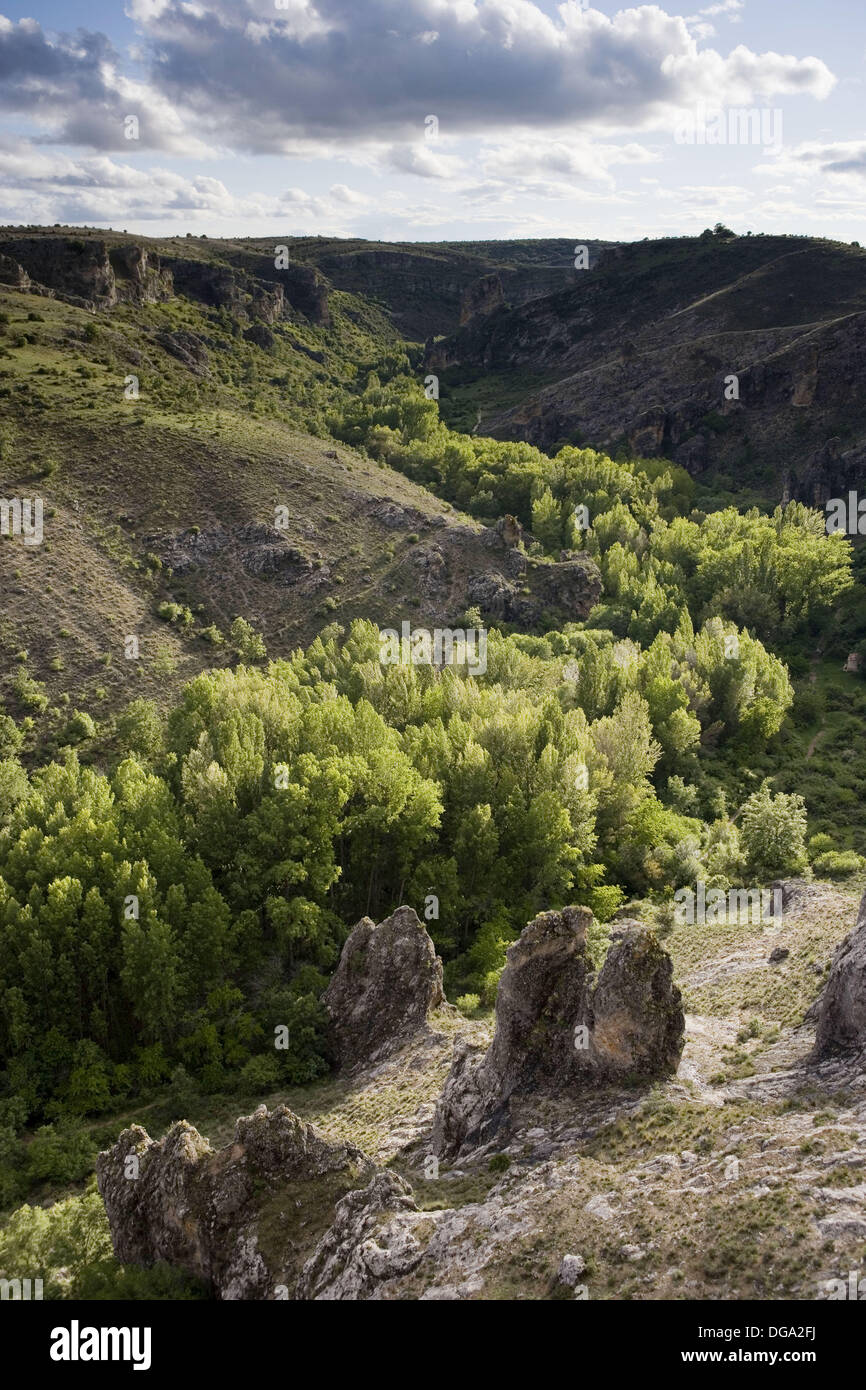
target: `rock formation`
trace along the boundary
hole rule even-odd
[[[409,1274],[422,1259],[424,1248],[412,1228],[418,1224],[419,1212],[408,1183],[396,1173],[379,1171],[365,1189],[350,1192],[337,1203],[333,1223],[304,1267],[297,1289],[299,1299],[356,1300],[368,1298],[382,1280]]]
[[[442,963],[436,955],[434,945],[413,908],[404,905],[378,925],[365,916],[357,923],[344,945],[340,961],[323,999],[331,1020],[331,1040],[336,1061],[351,1071],[383,1059],[425,1027],[429,1012],[443,1004]]]
[[[509,949],[497,996],[495,1036],[486,1053],[460,1038],[434,1120],[433,1147],[437,1154],[448,1157],[487,1141],[506,1120],[511,1096],[533,1092],[558,1096],[608,1082],[645,1080],[675,1072],[682,1047],[684,1024],[679,992],[672,982],[672,963],[652,933],[633,922],[620,923],[596,981],[585,938],[592,916],[587,908],[569,907],[560,912],[542,912]]]
[[[489,314],[504,303],[504,291],[500,275],[494,272],[482,277],[467,288],[461,298],[459,323],[462,328],[475,314]]]
[[[837,949],[833,959],[828,983],[817,1008],[817,1029],[813,1060],[821,1060],[835,1053],[858,1050],[866,1046],[866,893],[860,903],[857,920],[853,930]]]
[[[112,1148],[97,1155],[97,1183],[106,1207],[115,1253],[118,1260],[147,1265],[162,1260],[205,1281],[221,1299],[265,1299],[291,1296],[303,1265],[334,1218],[334,1204],[348,1191],[365,1183],[374,1171],[372,1161],[350,1143],[332,1143],[282,1105],[269,1112],[261,1105],[253,1115],[237,1120],[233,1142],[218,1152],[185,1120],[175,1123],[158,1143],[137,1125],[123,1131]]]

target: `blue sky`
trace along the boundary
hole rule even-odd
[[[159,235],[190,231],[214,236],[322,233],[397,240],[554,236],[614,239],[692,233],[721,219],[738,230],[795,232],[866,241],[866,21],[856,0],[694,0],[694,6],[551,3],[547,0],[145,0],[12,4],[0,2],[0,221],[78,223]]]

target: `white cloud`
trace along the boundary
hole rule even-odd
[[[422,142],[394,145],[385,154],[385,162],[392,169],[398,172],[411,174],[426,178],[444,179],[456,176],[463,163],[455,157],[442,154],[434,150],[431,145]]]
[[[85,32],[49,39],[33,21],[0,27],[0,77],[6,77],[0,102],[8,110],[38,123],[66,142],[107,150],[122,148],[121,118],[131,111],[141,119],[141,147],[204,154],[215,148],[264,153],[291,153],[301,143],[403,146],[418,136],[429,111],[438,114],[444,135],[494,138],[526,130],[636,131],[671,123],[671,113],[705,99],[737,106],[783,94],[825,97],[836,80],[819,58],[753,52],[741,45],[727,55],[699,46],[686,21],[650,4],[621,10],[610,17],[567,0],[552,17],[527,0],[316,0],[289,0],[278,10],[270,0],[130,0],[129,10],[149,58],[142,84],[122,74],[120,57],[105,36]],[[709,6],[701,23],[712,11],[735,12],[729,3]]]
[[[233,194],[220,179],[200,174],[191,179],[166,168],[140,168],[102,155],[81,159],[26,146],[0,149],[0,179],[4,187],[4,215],[12,222],[38,222],[103,223],[121,226],[144,221],[176,222],[187,226],[192,214],[206,215],[212,225],[227,220],[284,222],[288,210],[295,230],[320,231],[326,226],[333,232],[349,229],[354,206],[367,200],[343,185],[336,185],[327,196],[313,196],[303,189],[291,188],[278,195],[262,192]]]
[[[612,184],[614,180],[610,172],[613,166],[625,164],[646,164],[656,162],[661,156],[635,141],[622,145],[598,142],[576,133],[572,140],[547,139],[543,143],[529,137],[482,147],[481,162],[484,172],[491,177],[526,177],[549,174],[569,176],[577,180]]]
[[[769,164],[759,166],[756,172],[769,173],[777,177],[792,178],[801,181],[819,176],[829,178],[834,181],[859,181],[866,177],[866,139],[826,142],[816,141],[804,142],[790,149],[786,149]]]

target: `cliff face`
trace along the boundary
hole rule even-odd
[[[60,294],[72,302],[88,306],[107,307],[117,302],[115,278],[109,259],[107,245],[103,240],[59,237],[11,238],[2,241],[4,254],[12,258],[24,269],[31,280]]]
[[[108,310],[118,303],[151,304],[180,295],[212,307],[226,307],[239,317],[272,322],[299,313],[315,324],[329,324],[328,284],[314,267],[295,262],[277,271],[273,256],[222,251],[223,259],[197,259],[162,253],[128,240],[66,234],[34,236],[0,235],[0,280],[5,284],[46,290],[75,305],[93,310]]]
[[[176,292],[206,305],[227,308],[235,315],[257,318],[272,323],[297,311],[314,323],[326,326],[330,321],[327,284],[313,267],[292,261],[283,269],[275,269],[274,258],[256,254],[241,256],[237,253],[227,252],[225,262],[167,257],[167,263],[172,273]]]
[[[321,249],[307,247],[305,251],[335,287],[369,297],[387,310],[400,334],[417,343],[440,334],[449,334],[501,304],[519,305],[575,282],[573,242],[559,239],[530,244],[517,242],[437,244],[427,247],[389,246],[373,243],[343,249],[338,244]],[[593,262],[601,250],[602,243],[590,242],[588,251]]]
[[[607,251],[591,270],[575,274],[557,291],[524,303],[486,302],[450,337],[427,345],[425,367],[448,374],[449,390],[459,393],[462,373],[470,382],[480,372],[511,376],[518,404],[490,410],[477,427],[482,434],[527,441],[547,450],[567,441],[645,457],[668,456],[696,476],[729,474],[733,485],[766,486],[818,505],[840,491],[866,451],[866,253],[858,249],[787,238],[741,238],[719,245],[698,242],[640,243]],[[521,376],[548,380],[519,390]]]

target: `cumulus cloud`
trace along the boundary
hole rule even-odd
[[[174,221],[187,226],[192,215],[205,216],[211,224],[227,221],[268,221],[273,225],[290,219],[294,230],[315,232],[326,225],[334,231],[347,229],[354,208],[369,201],[365,196],[344,185],[335,185],[327,195],[316,196],[296,187],[275,193],[255,192],[236,195],[220,180],[203,174],[190,178],[166,168],[140,168],[102,155],[80,159],[26,145],[0,148],[0,180],[4,188],[4,212],[12,221],[33,222],[105,223],[119,226],[142,221]]]
[[[198,156],[212,152],[209,145],[195,134],[176,107],[152,85],[131,79],[120,71],[120,57],[106,36],[81,30],[49,39],[35,20],[25,19],[15,23],[0,15],[0,112],[31,120],[45,142],[57,141],[104,150],[130,148],[126,118],[131,115],[138,121],[136,146]]]
[[[776,177],[793,178],[800,182],[818,177],[829,177],[838,182],[846,181],[853,182],[866,178],[866,139],[830,142],[808,141],[784,150],[768,164],[757,166],[756,173],[769,173]]]
[[[482,147],[481,161],[484,172],[492,178],[539,176],[543,175],[566,176],[579,182],[614,183],[611,167],[624,164],[649,164],[660,160],[658,153],[638,143],[617,144],[593,141],[586,137],[576,137],[572,140],[548,140],[543,143],[527,138]]]
[[[430,161],[404,153],[423,133],[424,117],[435,112],[445,138],[488,137],[527,129],[617,131],[655,127],[701,99],[738,105],[787,93],[826,97],[835,79],[819,58],[753,52],[741,44],[728,55],[700,48],[686,20],[651,4],[622,10],[610,17],[567,0],[552,18],[530,0],[285,0],[279,9],[269,0],[130,0],[128,13],[138,27],[145,74],[140,85],[123,75],[118,57],[105,37],[81,32],[49,39],[32,20],[0,27],[0,75],[8,74],[5,107],[49,126],[64,140],[100,149],[122,148],[119,122],[128,111],[139,115],[142,146],[196,154],[215,146],[248,152],[297,153],[312,143],[391,148],[426,177],[440,177]],[[722,2],[705,10],[733,14],[737,6]]]
[[[427,178],[442,179],[454,176],[461,167],[461,161],[455,157],[439,153],[428,144],[419,142],[412,144],[408,143],[392,146],[387,152],[385,161],[389,167],[396,171],[415,175]]]

